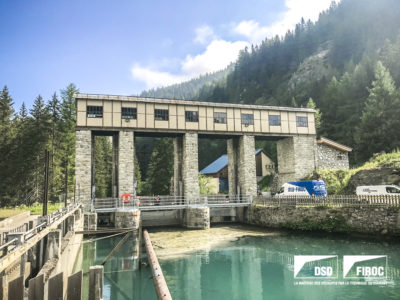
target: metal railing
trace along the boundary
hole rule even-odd
[[[264,196],[259,196],[254,199],[253,203],[254,205],[273,206],[330,206],[334,207],[357,206],[400,206],[400,196],[383,195],[381,196],[367,196],[345,195],[334,195],[325,197],[290,196],[283,197],[271,196],[266,197]]]
[[[26,224],[20,226],[13,229],[5,234],[6,243],[0,246],[0,259],[4,256],[18,248],[18,246],[31,239],[47,227],[51,225],[66,214],[80,206],[80,203],[73,204],[58,210],[46,216],[42,217],[38,219],[41,223],[29,230]],[[25,227],[26,231],[18,231]]]
[[[97,211],[109,211],[121,208],[135,208],[143,210],[175,209],[184,208],[193,205],[222,206],[238,206],[249,205],[251,202],[251,197],[246,195],[201,195],[197,197],[169,196],[159,195],[161,196],[140,196],[124,202],[122,199],[114,198],[96,198],[93,202],[93,209]]]

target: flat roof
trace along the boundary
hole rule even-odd
[[[297,108],[289,107],[271,106],[255,105],[224,103],[211,102],[188,100],[180,100],[172,99],[156,98],[133,96],[114,95],[98,94],[91,94],[77,93],[72,96],[76,99],[99,100],[127,101],[141,102],[163,104],[179,104],[183,105],[204,106],[213,107],[234,108],[251,109],[270,110],[281,111],[304,112],[308,112],[315,113],[315,110],[310,108]]]

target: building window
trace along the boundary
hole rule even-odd
[[[101,106],[87,106],[87,117],[90,118],[102,118],[103,116],[103,107]]]
[[[297,127],[308,127],[308,118],[306,117],[297,116],[296,119]]]
[[[254,123],[254,118],[253,114],[241,114],[241,123],[247,126],[249,125],[253,125]]]
[[[121,116],[122,119],[137,119],[137,109],[135,108],[126,107],[122,107]]]
[[[155,120],[168,121],[169,119],[169,111],[166,109],[155,109],[154,112],[154,116]]]
[[[340,154],[337,156],[337,160],[344,160],[344,155]]]
[[[198,122],[198,112],[196,111],[185,111],[185,121],[188,122]]]
[[[269,125],[272,126],[281,126],[281,119],[280,115],[269,115]]]
[[[224,112],[214,112],[214,123],[226,124],[227,122],[227,114]]]

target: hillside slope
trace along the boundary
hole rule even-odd
[[[400,185],[400,151],[396,151],[391,153],[376,155],[360,167],[347,170],[320,170],[312,176],[315,179],[321,177],[326,183],[328,190],[328,194],[355,194],[356,187],[360,185],[376,185],[389,184]]]

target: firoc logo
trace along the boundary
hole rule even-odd
[[[294,256],[294,278],[300,279],[307,278],[313,278],[317,279],[326,278],[337,278],[338,274],[338,257],[335,255],[325,255],[327,256],[319,255],[312,255],[308,256],[304,255]]]
[[[362,278],[381,279],[386,279],[387,275],[387,255],[356,255],[354,256],[343,256],[343,278],[356,279]]]

